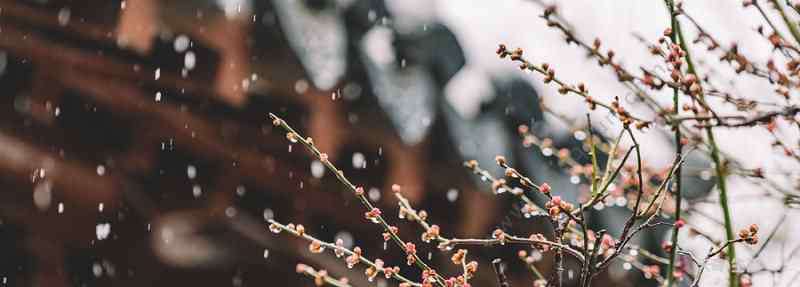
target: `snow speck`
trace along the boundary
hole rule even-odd
[[[95,277],[99,277],[102,276],[103,272],[103,270],[102,266],[98,263],[94,263],[92,267],[92,271]]]
[[[546,148],[544,148],[541,150],[543,155],[546,157],[552,156],[553,154],[553,149],[548,147]]]
[[[58,12],[57,18],[58,22],[59,25],[64,26],[68,25],[70,21],[71,17],[71,10],[68,8],[61,8]]]
[[[191,51],[189,51],[185,54],[184,59],[184,67],[188,70],[192,70],[196,67],[196,63],[197,59],[195,53]]]
[[[58,212],[59,214],[63,214],[64,210],[64,203],[62,202],[61,201],[58,205]]]
[[[98,240],[102,240],[107,239],[111,231],[111,224],[109,223],[101,223],[96,225],[96,236]]]
[[[197,185],[194,185],[192,189],[192,193],[195,198],[199,198],[202,194],[202,190],[201,186]]]
[[[106,170],[105,166],[101,165],[98,165],[96,169],[96,171],[98,175],[103,176],[105,174]]]
[[[52,200],[52,183],[48,181],[38,182],[34,188],[33,196],[33,200],[36,207],[41,211],[45,211],[50,207]]]
[[[0,76],[1,76],[6,73],[5,72],[8,65],[8,56],[6,52],[4,51],[0,51]]]
[[[236,208],[232,206],[225,208],[225,215],[230,218],[233,218],[235,215],[236,217],[237,212]]]
[[[456,189],[453,188],[449,189],[446,195],[447,200],[450,202],[454,202],[458,199],[459,195],[459,191]]]
[[[587,137],[587,136],[586,132],[582,131],[583,130],[579,130],[574,132],[574,138],[579,141],[582,141],[586,139]]]
[[[707,169],[706,170],[702,170],[700,173],[700,178],[703,180],[707,181],[711,179],[712,177],[712,171]]]
[[[159,68],[157,68],[154,73],[154,78],[155,80],[159,80],[161,76],[161,69]]]
[[[318,178],[322,178],[324,174],[325,168],[323,164],[320,161],[316,160],[311,162],[311,173],[313,177]]]
[[[352,159],[352,163],[353,167],[357,169],[361,169],[366,168],[366,164],[367,164],[366,158],[364,154],[359,152],[357,152],[353,154]]]
[[[269,256],[269,250],[267,249],[265,249],[263,255],[264,259],[267,259]]]
[[[375,202],[379,200],[380,200],[381,196],[380,190],[378,188],[372,187],[368,192],[368,196],[370,200]]]
[[[187,177],[190,179],[195,179],[197,174],[197,170],[195,166],[191,165],[190,165],[188,166],[187,167]]]
[[[236,187],[236,192],[237,196],[242,197],[246,194],[246,188],[244,186],[240,185]]]
[[[274,211],[268,208],[265,208],[263,212],[263,217],[265,221],[270,220],[274,218]]]
[[[181,53],[185,51],[189,48],[190,44],[190,40],[188,36],[184,35],[180,35],[175,38],[173,45],[174,43],[174,48],[176,52]]]
[[[297,94],[301,94],[305,93],[308,89],[309,88],[309,84],[307,80],[302,79],[295,82],[294,89]]]

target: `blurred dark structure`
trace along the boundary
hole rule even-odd
[[[475,158],[488,167],[496,154],[514,155],[514,161],[537,178],[557,183],[573,199],[577,189],[555,168],[544,166],[541,152],[522,147],[514,131],[520,123],[536,125],[544,120],[535,91],[526,81],[481,75],[494,95],[472,119],[459,114],[445,99],[445,88],[467,63],[455,36],[445,25],[433,22],[410,33],[392,29],[392,15],[381,1],[362,0],[348,1],[257,1],[232,17],[210,1],[0,0],[0,86],[3,92],[0,128],[0,180],[7,188],[0,195],[0,284],[12,286],[166,286],[171,285],[232,286],[295,286],[308,283],[306,278],[292,275],[295,263],[304,262],[351,279],[358,287],[367,285],[360,271],[347,269],[332,256],[311,256],[298,241],[268,234],[263,218],[274,216],[283,221],[301,222],[326,241],[349,235],[358,246],[391,262],[404,259],[396,249],[384,251],[376,228],[362,222],[362,211],[331,177],[315,175],[310,157],[298,146],[290,146],[266,118],[269,111],[281,114],[315,140],[354,181],[384,192],[395,182],[414,203],[429,211],[445,232],[464,237],[485,237],[498,223],[511,218],[519,223],[509,228],[522,232],[542,228],[533,220],[512,217],[513,199],[491,195],[483,184],[461,166],[462,160]],[[488,262],[497,255],[515,263],[515,252],[483,249],[473,252]],[[386,210],[395,210],[393,196],[373,196]],[[404,237],[418,238],[416,226],[399,222]],[[494,284],[488,266],[475,285]],[[511,278],[523,285],[531,278],[520,268]],[[559,145],[580,150],[580,144],[567,139]],[[447,262],[447,255],[433,255],[432,262]],[[542,260],[539,267],[549,271],[549,260]]]

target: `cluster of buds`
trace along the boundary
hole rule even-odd
[[[597,109],[597,103],[594,99],[594,98],[588,95],[586,95],[584,99],[590,110],[592,110],[592,111]]]
[[[378,223],[381,213],[380,209],[376,208],[374,208],[367,212],[365,212],[365,218],[368,219],[374,223]]]
[[[738,52],[738,45],[734,42],[731,47],[720,59],[727,62],[737,62],[736,70],[735,68],[736,73],[740,73],[748,69],[752,69],[752,65],[748,59],[744,56]]]
[[[303,225],[299,224],[295,226],[295,225],[290,223],[290,224],[287,225],[288,228],[293,230],[300,236],[306,235],[305,234],[305,229]]]
[[[643,84],[648,87],[655,90],[659,90],[664,87],[664,83],[654,77],[652,73],[645,71],[641,80],[642,84]]]
[[[758,242],[758,227],[756,224],[752,224],[746,228],[739,231],[739,238],[743,240],[747,243],[753,245],[757,244]]]
[[[464,264],[467,253],[467,250],[463,249],[459,249],[457,252],[452,255],[451,260],[454,264],[459,265],[460,265]]]
[[[275,223],[273,223],[269,225],[269,230],[274,233],[277,234],[279,234],[283,229],[277,224]]]
[[[545,78],[544,76],[543,82],[547,84],[554,80],[555,80],[555,73],[554,69],[552,69],[548,63],[541,63],[541,68],[544,72]],[[560,89],[558,93],[565,94],[563,93],[562,93]]]
[[[519,250],[517,254],[518,258],[527,264],[533,264],[541,258],[538,257],[533,255],[529,255],[527,251],[525,250]]]
[[[774,32],[768,36],[769,43],[770,42],[776,50],[786,46],[787,45],[783,38],[778,34]]]
[[[528,125],[522,124],[517,127],[518,134],[523,135],[525,135],[529,133],[530,132],[530,128]]]
[[[309,244],[308,248],[311,253],[318,254],[323,252],[325,248],[319,240],[314,240]]]
[[[571,152],[566,148],[560,148],[557,154],[557,156],[560,161],[564,161],[570,158],[571,158]]]
[[[468,160],[470,161],[466,161],[464,164],[467,168],[471,169],[475,170],[474,169],[478,168],[479,165],[477,161],[475,160]]]
[[[647,265],[649,266],[644,266],[642,269],[643,274],[646,279],[651,279],[656,277],[660,275],[660,267],[657,265]]]
[[[752,279],[751,279],[750,275],[746,274],[741,275],[739,281],[739,286],[742,287],[752,287],[753,285]]]
[[[502,193],[505,191],[506,181],[505,179],[499,178],[501,179],[497,179],[492,182],[492,190],[494,190],[497,194]]]
[[[492,238],[497,239],[500,243],[502,246],[507,240],[507,234],[501,229],[495,229],[492,234]]]
[[[600,38],[595,38],[590,48],[587,48],[589,53],[597,58],[599,66],[610,65],[617,76],[620,82],[625,82],[630,81],[634,79],[634,77],[624,69],[622,67],[619,63],[615,63],[613,59],[616,53],[612,50],[607,51],[604,58],[600,48],[602,44]],[[571,32],[567,31],[563,31],[567,33],[567,37],[572,37]],[[582,90],[581,92],[585,94]],[[579,87],[580,90],[580,84]]]
[[[435,283],[437,279],[438,275],[435,270],[429,269],[425,270],[424,269],[421,276],[422,278],[422,283],[424,287],[433,286],[433,283]]]
[[[402,219],[406,219],[407,218],[412,221],[416,220],[425,221],[426,221],[428,217],[428,213],[425,210],[415,211],[400,203],[400,207],[398,213],[398,218]]]
[[[696,106],[698,105],[685,103],[685,104],[682,105],[682,110],[685,111],[690,111],[694,114],[700,116],[705,116],[709,114],[704,110],[702,111]]]
[[[463,277],[465,276],[459,276],[457,277],[451,277],[445,280],[445,286],[448,287],[471,287],[471,284],[468,283],[466,278]]]
[[[510,59],[513,61],[520,61],[522,60],[523,50],[520,48],[515,48],[510,54]]]
[[[388,279],[397,274],[399,274],[400,270],[401,269],[397,266],[393,266],[395,267],[384,267],[383,270],[384,275],[386,279]]]
[[[286,135],[287,140],[292,143],[296,143],[298,141],[297,136],[296,134],[292,132],[288,132]]]
[[[359,247],[354,247],[353,252],[351,255],[344,259],[348,268],[352,268],[356,265],[361,261],[362,253],[362,249]]]
[[[521,208],[521,212],[524,214],[532,214],[538,211],[539,210],[537,206],[533,204],[529,203],[525,203]]]
[[[674,227],[675,229],[679,229],[683,227],[686,223],[683,219],[679,219],[674,223]]]
[[[496,54],[501,58],[509,57],[512,61],[517,61],[522,59],[523,51],[521,48],[517,48],[510,52],[505,44],[499,44],[497,51],[496,49]]]
[[[619,97],[615,97],[614,101],[612,101],[611,105],[613,113],[615,113],[623,124],[627,126],[628,125],[633,121],[629,112],[621,105],[619,101]]]
[[[380,271],[384,270],[384,261],[380,259],[375,259],[374,264],[374,266],[370,266],[366,269],[365,270],[365,274],[367,277],[368,281],[372,282],[376,276],[380,273]]]
[[[671,253],[674,247],[671,241],[663,241],[661,246],[662,250],[663,250],[667,253]]]
[[[544,194],[549,194],[551,191],[551,186],[547,183],[546,182],[539,185],[539,191]]]
[[[702,92],[702,87],[699,82],[697,78],[694,74],[689,74],[682,78],[681,85],[683,86],[684,90],[688,91],[690,95],[695,96],[699,96]]]
[[[575,208],[572,204],[562,200],[560,196],[553,196],[550,201],[545,204],[545,208],[548,210],[549,214],[552,218],[558,218],[562,211],[565,212],[570,212]]]
[[[615,247],[616,243],[612,236],[611,236],[608,234],[603,234],[600,241],[601,247],[602,248],[607,250]]]
[[[770,78],[774,79],[778,84],[782,86],[777,89],[776,88],[776,92],[788,99],[788,91],[783,87],[790,87],[792,83],[788,75],[779,70],[773,60],[769,60],[767,63],[767,68],[770,74]],[[787,67],[789,64],[787,62]]]
[[[344,241],[340,238],[338,238],[335,243],[335,246],[334,253],[337,258],[340,258],[345,255]]]
[[[500,155],[497,155],[495,158],[496,163],[501,166],[503,166],[507,165],[507,161],[505,157]]]
[[[392,184],[391,189],[393,192],[397,193],[401,192],[402,188],[400,185],[396,184]]]
[[[538,250],[545,252],[549,251],[550,247],[550,245],[542,243],[534,243],[532,246]],[[534,234],[530,235],[529,239],[533,241],[546,241],[546,237],[544,235],[537,233],[538,234]]]
[[[474,274],[477,273],[478,267],[478,263],[475,261],[469,261],[471,262],[467,263],[464,269],[465,271],[465,275],[469,278],[475,277],[474,276]]]
[[[775,119],[771,119],[766,125],[766,129],[771,133],[773,133],[776,131],[777,127],[777,122]]]
[[[397,234],[399,230],[396,226],[389,226],[389,231],[385,232],[382,233],[383,240],[386,242],[390,240],[392,237],[392,235]]]
[[[599,52],[601,47],[602,43],[600,38],[595,38],[592,44],[592,50],[596,52]]]
[[[796,76],[800,75],[800,61],[796,59],[793,59],[786,63],[786,68],[788,71],[792,76]]]
[[[422,241],[428,243],[432,240],[437,240],[440,236],[440,227],[437,225],[432,225],[422,234],[421,239]]]
[[[315,286],[324,286],[325,284],[325,279],[328,275],[327,271],[325,270],[318,270],[314,276],[314,280]],[[297,269],[298,273],[302,273],[305,268],[301,268],[300,264],[298,264]]]
[[[415,244],[407,241],[404,248],[407,255],[407,265],[411,265],[415,263],[416,261],[416,254],[417,252]]]
[[[506,177],[514,178],[518,178],[518,174],[517,170],[511,167],[506,167],[504,173]]]
[[[669,47],[669,52],[667,55],[667,62],[672,68],[673,72],[675,72],[680,73],[681,68],[684,63],[684,58],[686,54],[678,44],[672,43]],[[680,74],[673,74],[671,76],[674,82],[678,82],[680,78]]]
[[[274,117],[272,121],[272,123],[274,126],[278,126],[282,125],[283,121],[282,119],[275,117]]]

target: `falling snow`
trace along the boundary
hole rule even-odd
[[[102,223],[96,225],[96,236],[98,240],[104,240],[108,237],[111,232],[111,224],[109,223]]]

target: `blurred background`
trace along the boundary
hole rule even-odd
[[[311,255],[301,241],[268,233],[265,219],[302,223],[310,233],[331,242],[339,238],[389,262],[402,262],[404,255],[391,247],[386,251],[377,228],[364,222],[361,207],[301,146],[288,144],[283,133],[273,128],[267,114],[275,112],[308,136],[356,183],[366,186],[370,199],[385,210],[396,211],[396,199],[387,191],[397,183],[415,206],[427,210],[445,233],[460,237],[485,237],[498,226],[519,235],[546,230],[545,221],[521,217],[512,196],[494,196],[488,185],[461,165],[473,158],[496,175],[503,172],[493,164],[495,155],[503,155],[537,181],[548,181],[558,194],[574,202],[586,188],[586,180],[565,170],[553,155],[559,147],[568,150],[583,164],[586,112],[580,100],[558,96],[554,90],[496,57],[494,50],[500,42],[523,47],[535,61],[553,63],[568,82],[585,81],[597,95],[622,96],[612,74],[596,67],[580,50],[565,45],[558,32],[548,30],[539,16],[545,4],[535,1],[305,0],[206,0],[190,1],[122,0],[0,0],[0,183],[0,286],[309,286],[314,282],[293,273],[299,261],[350,279],[355,286],[395,286],[389,281],[367,282],[361,270],[349,269],[331,254]],[[560,7],[585,39],[601,38],[629,63],[648,66],[647,48],[633,36],[656,40],[668,23],[666,11],[658,1],[570,1]],[[736,9],[739,3],[707,1],[685,5],[701,14],[729,42],[758,37],[741,31],[754,16]],[[483,264],[474,286],[494,286],[495,278],[487,262],[504,257],[514,286],[529,286],[533,278],[511,249],[484,248],[471,251]],[[743,160],[760,166],[773,151],[757,138],[731,134],[722,135],[723,148],[749,150]],[[651,166],[663,169],[672,159],[669,137],[658,131],[641,136]],[[657,283],[619,263],[598,279],[600,286],[645,286]],[[712,188],[709,176],[701,176],[710,166],[702,156],[691,160],[689,194],[699,199]],[[617,232],[628,211],[617,205],[590,217],[593,226]],[[516,130],[520,124],[529,125],[537,136],[551,138],[553,148],[524,146]],[[454,272],[449,256],[421,243],[420,248],[441,271]],[[658,254],[666,232],[659,229],[641,236],[638,244]],[[621,127],[600,113],[593,115],[597,134],[613,136]],[[761,219],[773,225],[795,215],[778,205]],[[417,239],[420,232],[414,225],[397,221],[404,238]],[[537,266],[545,272],[552,270],[550,254],[541,254]],[[766,44],[742,47],[757,56],[770,51]],[[789,229],[775,240],[790,241],[798,231]],[[736,89],[753,92],[764,87],[746,83]],[[736,217],[752,218],[757,211],[743,208]],[[711,204],[709,219],[717,212]]]

